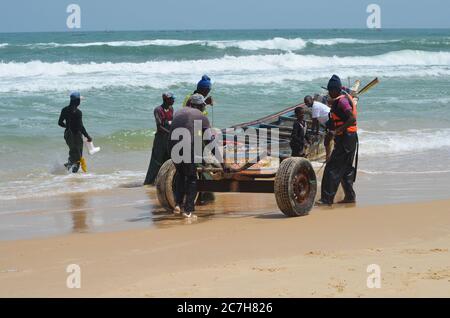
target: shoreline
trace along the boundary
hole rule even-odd
[[[181,220],[173,216],[160,207],[156,195],[156,187],[141,186],[136,182],[129,182],[115,188],[95,191],[57,194],[50,196],[9,200],[4,200],[0,209],[0,241],[7,240],[30,239],[65,235],[73,233],[84,233],[113,232],[140,229],[164,227],[180,224]],[[199,217],[199,222],[212,221],[218,218],[269,213],[278,213],[280,217],[285,217],[278,208],[273,194],[216,193],[217,199],[215,203],[197,207]],[[399,204],[417,204],[437,202],[450,199],[446,196],[440,195],[430,195],[430,190],[398,197],[391,193],[392,186],[398,187],[399,182],[406,182],[395,178],[385,178],[377,180],[372,175],[368,180],[361,176],[355,187],[358,197],[357,208],[381,207],[386,205]],[[323,173],[323,169],[317,174],[318,184],[318,192],[316,200],[320,197],[320,181]],[[335,202],[344,198],[341,189],[336,196]],[[314,214],[318,208],[314,207],[310,214]],[[333,208],[339,208],[338,204]]]
[[[423,203],[361,207],[316,208],[308,217],[288,218],[275,211],[263,212],[257,210],[260,203],[255,202],[255,211],[222,217],[217,217],[209,221],[118,232],[75,234],[28,240],[0,241],[0,296],[7,297],[23,296],[34,297],[98,297],[107,296],[144,297],[395,297],[407,296],[447,297],[450,278],[450,216],[448,212],[450,200]],[[82,289],[68,289],[65,284],[68,275],[65,270],[69,264],[78,264],[82,270]],[[366,269],[369,264],[378,264],[382,272],[382,289],[367,289],[366,282],[368,275]],[[242,207],[237,200],[230,210]]]

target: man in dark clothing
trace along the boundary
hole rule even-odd
[[[214,100],[210,94],[212,87],[212,82],[210,77],[205,74],[197,84],[197,88],[192,94],[188,94],[183,102],[183,107],[190,106],[191,98],[193,95],[198,94],[202,95],[205,99],[206,106],[214,106]],[[198,204],[203,205],[214,201],[215,199],[214,193],[206,192],[200,192],[197,200]],[[210,179],[209,173],[203,173],[200,178]],[[208,111],[205,106],[202,112],[205,116],[208,116]]]
[[[148,170],[144,183],[146,185],[154,184],[156,178],[160,169],[164,162],[171,158],[168,149],[169,134],[174,112],[173,107],[172,107],[175,101],[175,96],[171,93],[164,93],[162,96],[163,104],[154,109],[154,115],[156,123],[156,129],[157,129],[154,140],[153,145],[150,164]]]
[[[306,138],[306,127],[307,129],[306,123],[304,120],[304,109],[298,106],[295,110],[295,114],[297,119],[294,123],[292,132],[291,137],[290,144],[292,152],[291,157],[304,157],[304,149]]]
[[[81,102],[81,97],[79,92],[73,92],[70,96],[70,104],[62,109],[58,122],[59,126],[65,128],[64,137],[69,149],[69,156],[68,161],[64,166],[71,172],[75,173],[79,170],[83,152],[83,135],[87,138],[88,142],[92,142],[92,139],[87,132],[83,124],[82,117],[82,112],[78,108]]]
[[[358,140],[356,119],[357,115],[357,105],[355,100],[347,93],[342,90],[342,85],[338,76],[333,75],[328,84],[329,94],[332,100],[330,113],[333,126],[333,130],[331,132],[334,136],[334,148],[330,158],[326,165],[323,176],[321,188],[321,199],[319,203],[330,205],[333,203],[339,184],[341,184],[345,193],[345,199],[339,203],[356,203],[356,195],[353,186],[356,176],[356,167],[353,166],[357,149]]]
[[[175,183],[175,192],[176,206],[174,210],[176,214],[180,213],[184,202],[184,209],[183,216],[187,218],[196,217],[192,214],[195,210],[195,199],[197,192],[197,171],[195,162],[195,158],[201,157],[203,153],[196,153],[198,149],[202,151],[202,147],[195,149],[195,140],[198,136],[203,141],[203,134],[210,126],[208,118],[202,114],[206,106],[205,100],[203,96],[199,94],[193,94],[190,99],[190,106],[184,107],[175,113],[170,132],[171,138],[169,142],[171,157],[175,164],[177,172]],[[177,151],[173,148],[179,143],[191,145],[188,150],[184,147]],[[181,142],[173,132],[183,132],[187,133],[182,136]],[[189,154],[183,153],[189,150]],[[183,138],[189,138],[186,140]]]

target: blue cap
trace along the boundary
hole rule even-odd
[[[75,91],[71,93],[70,96],[71,99],[81,99],[81,95],[80,92],[76,91]]]
[[[208,88],[206,89],[211,89],[212,84],[211,81],[211,80],[207,75],[203,75],[201,80],[199,81],[197,85],[197,89]]]

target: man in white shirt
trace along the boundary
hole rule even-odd
[[[304,98],[304,102],[306,106],[312,108],[312,133],[318,135],[321,125],[325,129],[327,129],[329,120],[330,107],[320,102],[316,101],[309,95]],[[325,138],[324,143],[326,151],[326,160],[328,161],[331,152],[330,145],[331,139],[327,134]]]
[[[320,102],[316,101],[314,101],[312,97],[308,95],[304,98],[304,102],[306,106],[312,108],[312,131],[318,134],[320,125],[321,125],[326,128],[326,124],[329,119],[329,116],[330,108],[326,105]]]

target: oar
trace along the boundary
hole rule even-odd
[[[373,80],[363,88],[356,94],[357,96],[365,93],[375,86],[379,83],[379,79],[377,78],[376,78]],[[322,86],[321,87],[322,89],[327,90],[329,90],[326,87]]]
[[[363,94],[365,93],[375,86],[379,83],[379,79],[377,78],[376,78],[369,83],[357,93],[358,96]]]

